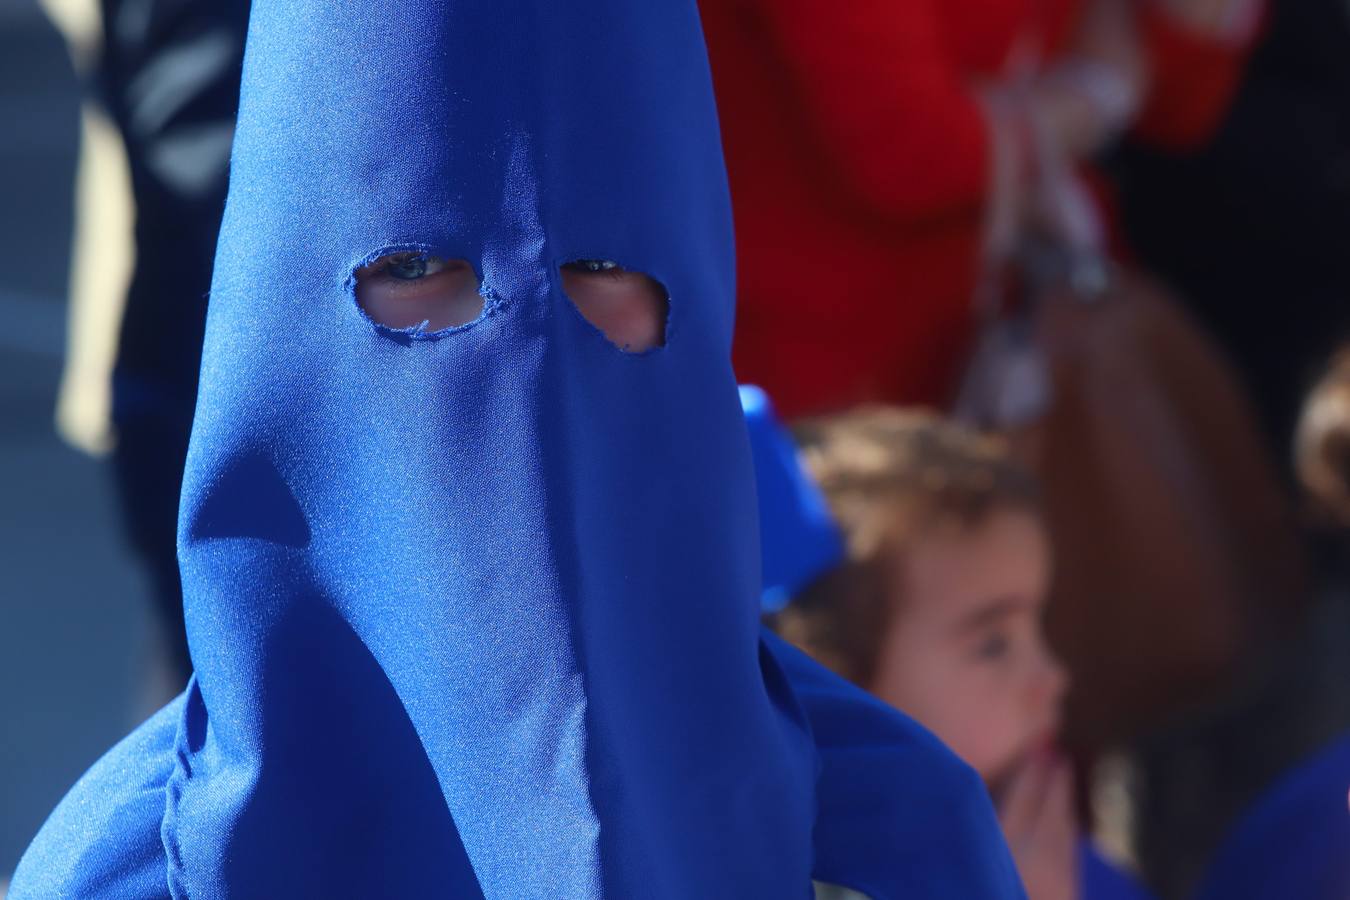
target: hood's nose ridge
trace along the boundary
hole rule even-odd
[[[303,512],[291,490],[271,460],[261,451],[251,450],[227,463],[217,481],[208,489],[192,515],[188,528],[189,539],[194,542],[221,538],[250,538],[301,550],[310,544],[311,532]],[[256,515],[260,507],[269,510],[268,516]]]

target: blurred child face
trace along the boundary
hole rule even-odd
[[[893,597],[902,598],[888,624],[871,690],[880,697],[916,718],[973,767],[995,788],[1035,751],[1048,748],[1058,728],[1060,703],[1067,684],[1066,674],[1045,643],[1041,623],[1051,570],[1049,544],[1042,524],[1032,515],[1018,511],[997,511],[971,530],[952,525],[936,529],[913,543],[894,575]]]

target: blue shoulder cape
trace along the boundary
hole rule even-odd
[[[22,861],[10,897],[804,898],[814,870],[886,897],[1019,897],[992,815],[970,774],[914,728],[760,635],[758,533],[750,454],[730,362],[734,275],[730,211],[705,52],[693,0],[384,0],[378,3],[256,0],[250,28],[229,194],[210,299],[200,392],[180,510],[179,551],[194,676],[185,694],[100,760],[59,806]],[[354,271],[376,257],[405,249],[470,261],[482,280],[483,314],[445,331],[390,330],[365,317],[353,294]],[[561,288],[560,265],[579,259],[608,259],[656,278],[670,293],[664,347],[624,354],[578,313]],[[920,829],[935,829],[951,842],[913,844]],[[936,778],[897,776],[907,759]]]

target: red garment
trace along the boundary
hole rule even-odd
[[[784,415],[795,416],[870,401],[942,405],[949,397],[973,331],[972,297],[990,169],[987,127],[969,85],[1002,74],[1011,50],[1023,36],[1042,35],[1041,46],[1057,47],[1072,25],[1080,0],[857,0],[830,4],[809,0],[701,0],[720,111],[738,233],[739,297],[735,363],[740,380],[764,386]],[[1181,34],[1158,15],[1149,15],[1144,30],[1156,60],[1159,103],[1144,116],[1140,131],[1152,140],[1183,146],[1202,141],[1222,115],[1235,85],[1243,52]]]

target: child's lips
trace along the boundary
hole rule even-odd
[[[987,788],[996,806],[1000,803],[1011,781],[1029,765],[1039,765],[1047,768],[1065,760],[1065,754],[1058,744],[1059,729],[1058,722],[1038,732],[1024,743],[1023,749],[1014,756],[997,775],[987,781]]]
[[[1066,755],[1059,743],[1061,728],[1061,716],[1056,713],[1051,715],[1043,726],[1031,732],[1029,737],[1024,740],[1020,748],[1004,766],[992,777],[986,780],[987,787],[996,804],[1015,775],[1034,762],[1047,766],[1065,759]]]
[[[1038,752],[1060,755],[1059,741],[1062,725],[1061,716],[1056,712],[1049,719],[1043,727],[1035,732],[1035,736],[1029,743],[1032,749]]]
[[[1059,746],[1059,731],[1058,727],[1048,729],[1039,735],[1032,743],[1032,752],[1045,757],[1055,757],[1063,754]]]

